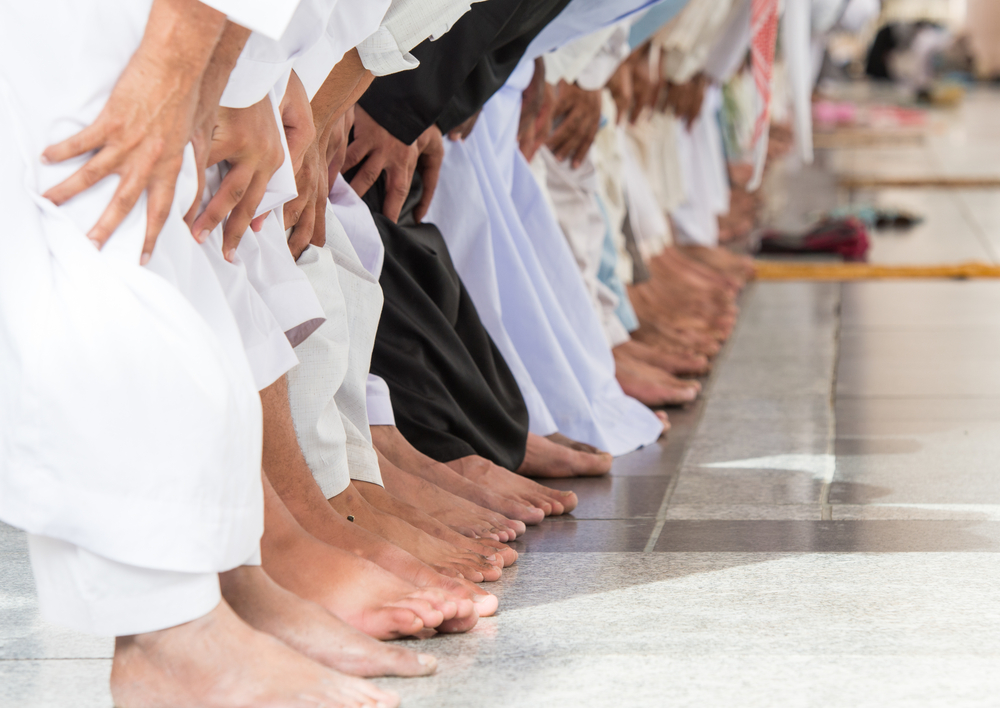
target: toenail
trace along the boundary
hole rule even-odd
[[[418,655],[418,662],[423,666],[431,666],[436,665],[437,661],[435,657],[431,655],[422,653]]]

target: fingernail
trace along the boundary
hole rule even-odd
[[[431,655],[422,653],[417,655],[418,663],[424,666],[432,666],[437,664],[437,661],[435,657]]]
[[[100,251],[102,247],[102,245],[99,240],[96,239],[91,237],[88,237],[88,238],[97,250]]]
[[[473,599],[473,604],[481,604],[489,602],[492,595],[487,594],[485,595],[476,595]]]
[[[48,165],[52,164],[50,160],[43,154],[40,157],[40,162],[44,165]]]
[[[151,253],[143,253],[140,258],[140,266],[146,266],[150,260],[151,256]]]
[[[233,263],[235,259],[236,253],[236,249],[231,249],[225,253],[225,258],[228,262]]]
[[[497,560],[497,556],[498,555],[495,554],[485,557],[487,561],[491,562],[495,562]]]
[[[560,491],[560,494],[563,496],[569,496],[573,494],[573,492],[571,491]]]
[[[208,238],[210,234],[210,231],[206,229],[201,231],[196,237],[196,241],[200,244],[204,243]]]

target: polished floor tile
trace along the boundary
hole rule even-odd
[[[670,499],[670,505],[698,505],[713,504],[728,505],[761,504],[778,505],[815,503],[819,501],[823,482],[822,477],[812,471],[741,468],[704,468],[700,469],[685,469],[678,479]]]
[[[1000,367],[996,366],[997,354],[1000,350],[1000,327],[993,329],[964,328],[960,329],[850,330],[841,334],[837,386],[837,396],[972,397],[1000,397]]]
[[[852,282],[843,284],[841,326],[844,331],[856,329],[908,329],[931,330],[938,332],[964,328],[983,328],[994,330],[1000,328],[997,314],[1000,310],[1000,282],[992,280],[964,281],[930,280]]]
[[[573,490],[577,495],[580,502],[571,515],[578,520],[601,519],[630,519],[656,516],[672,478],[667,476],[612,476],[566,480],[548,480],[547,485],[562,490]]]
[[[112,703],[108,682],[111,664],[110,660],[76,660],[50,661],[0,661],[0,705],[4,708],[39,708],[43,707],[62,708],[111,708]]]
[[[12,553],[23,554],[27,552],[27,544],[25,534],[19,530],[0,522],[0,554],[7,553]]]
[[[85,635],[44,621],[41,617],[29,562],[26,554],[0,554],[0,666],[6,660],[77,659],[111,658],[114,641],[108,638]]]
[[[548,520],[516,541],[518,551],[575,553],[586,552],[635,552],[644,550],[655,525],[655,519],[601,520],[577,520],[570,518],[558,518]]]
[[[970,425],[996,425],[1000,430],[1000,398],[964,397],[934,397],[928,398],[906,397],[860,397],[856,398],[839,398],[835,403],[837,433],[841,436],[918,436],[929,433],[944,433],[968,430]]]
[[[789,520],[691,520],[687,521],[671,521],[664,524],[654,549],[661,552],[858,553],[951,552],[977,551],[1000,552],[1000,522],[969,520],[797,521]]]
[[[437,676],[423,680],[385,680],[379,683],[403,692],[408,708],[484,705],[499,708],[528,705],[631,706],[693,705],[786,706],[989,705],[1000,687],[1000,675],[994,670],[1000,657],[1000,614],[981,610],[993,605],[1000,572],[992,554],[965,553],[847,554],[655,553],[651,554],[528,554],[514,588],[505,594],[506,609],[465,636],[448,636],[407,644],[438,655],[442,666]]]

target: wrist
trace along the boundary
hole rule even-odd
[[[154,0],[141,45],[139,51],[148,52],[161,64],[191,85],[197,84],[208,65],[226,25],[225,15],[196,0]]]

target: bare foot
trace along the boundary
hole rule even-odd
[[[699,382],[681,380],[658,368],[632,358],[626,353],[616,347],[613,351],[616,365],[616,376],[624,392],[652,408],[667,405],[681,405],[697,399],[701,387]]]
[[[617,346],[634,359],[653,365],[676,376],[698,376],[707,374],[711,368],[707,357],[689,350],[685,354],[676,353],[665,347],[657,347],[635,339],[631,339]]]
[[[392,462],[403,469],[419,476],[458,496],[501,514],[512,520],[531,525],[541,523],[547,514],[543,507],[535,506],[521,497],[509,495],[499,489],[479,484],[465,477],[455,469],[453,463],[444,464],[427,457],[411,446],[394,426],[370,426],[375,447]],[[551,514],[551,504],[547,504],[548,510]]]
[[[523,476],[501,467],[479,456],[470,456],[448,462],[448,466],[470,481],[497,491],[507,496],[514,497],[543,510],[546,515],[559,515],[570,512],[579,503],[574,493],[547,488]]]
[[[518,474],[539,478],[563,478],[585,476],[601,476],[607,474],[611,469],[613,458],[609,453],[601,451],[594,447],[573,441],[557,433],[558,439],[554,440],[529,433],[525,458],[518,470]]]
[[[499,570],[516,562],[517,554],[512,548],[491,538],[476,538],[463,535],[416,507],[399,498],[390,489],[363,482],[355,482],[354,485],[369,503],[385,512],[400,518],[433,538],[487,559],[488,562]],[[380,454],[380,467],[392,466]]]
[[[266,706],[270,708],[308,708],[316,706],[335,708],[356,708],[360,706],[393,708],[399,704],[398,696],[381,690],[364,680],[346,676],[315,662],[273,638],[248,626],[223,601],[210,613],[196,620],[172,628],[133,636],[117,638],[111,676],[111,694],[117,708],[244,708],[248,706]]]
[[[495,512],[449,492],[422,478],[403,470],[378,451],[381,475],[390,493],[420,509],[464,536],[475,539],[490,539],[500,542],[512,541],[526,530],[525,523],[518,521],[513,521]]]
[[[325,543],[304,530],[265,480],[265,531],[261,543],[264,569],[278,584],[302,598],[315,602],[364,633],[379,639],[391,639],[415,634],[425,628],[435,628],[457,616],[458,609],[454,600],[439,590],[418,588],[379,566],[355,554]]]
[[[480,554],[471,553],[435,538],[398,517],[369,502],[352,481],[345,491],[329,500],[331,505],[355,524],[398,546],[440,573],[453,578],[464,578],[476,583],[483,582],[487,577],[491,580],[498,580],[502,571]],[[383,497],[383,505],[388,503]],[[494,564],[499,560],[493,557]]]
[[[414,652],[376,640],[347,624],[319,605],[300,598],[273,581],[260,566],[242,566],[219,575],[222,593],[229,606],[251,627],[279,639],[284,644],[315,661],[348,674],[367,677],[384,676],[421,676],[435,673],[437,662],[433,656]]]
[[[754,278],[756,270],[752,258],[734,253],[726,248],[709,248],[701,246],[687,246],[679,248],[685,256],[698,261],[729,278],[741,289],[746,285],[747,281]]]

